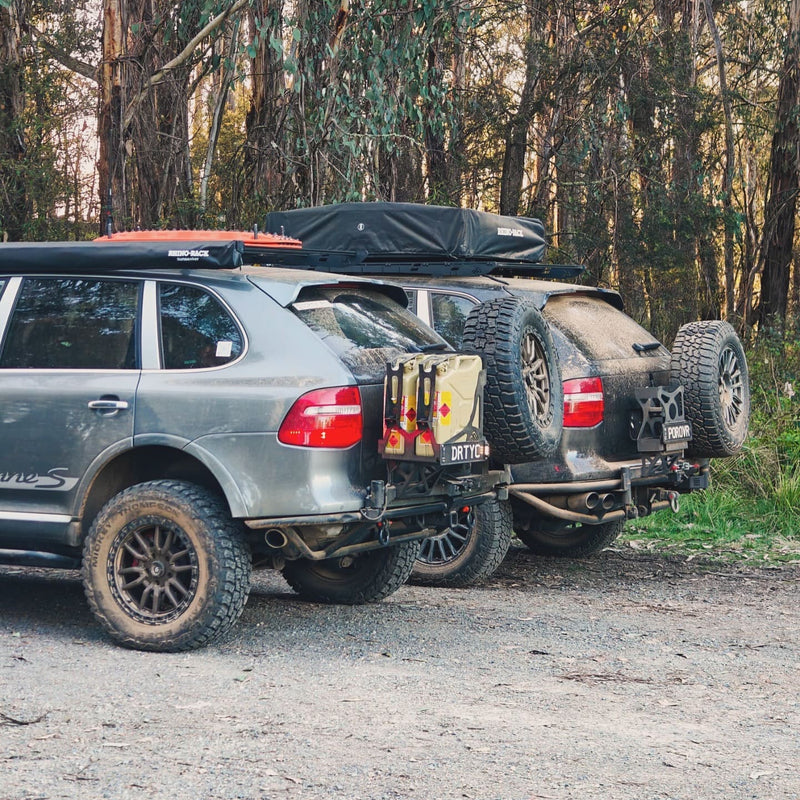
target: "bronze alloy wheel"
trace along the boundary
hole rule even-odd
[[[198,577],[197,552],[182,529],[166,520],[155,517],[146,517],[135,520],[120,530],[110,550],[109,566],[111,570],[110,583],[114,596],[131,617],[145,623],[160,624],[176,618],[189,606],[197,591]]]
[[[550,411],[550,381],[545,353],[541,340],[532,332],[528,330],[523,339],[521,345],[521,358],[523,379],[527,390],[528,402],[532,414],[538,421],[547,421]]]

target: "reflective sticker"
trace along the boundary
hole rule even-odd
[[[439,424],[444,425],[451,425],[451,417],[452,394],[449,390],[437,393],[437,399],[436,406],[434,410],[434,417],[438,417]]]

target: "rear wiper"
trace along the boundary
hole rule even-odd
[[[634,343],[632,346],[636,352],[645,352],[654,350],[659,348],[662,345],[658,342],[652,342],[644,344],[638,343]]]
[[[416,345],[417,352],[426,353],[445,351],[451,349],[450,345],[446,343],[431,343],[433,344],[421,345]]]

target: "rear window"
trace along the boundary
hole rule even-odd
[[[593,360],[642,357],[633,348],[634,343],[645,345],[658,342],[649,332],[624,313],[598,297],[568,294],[550,297],[543,311],[545,318],[578,346],[581,351]],[[663,350],[659,347],[646,352],[641,355],[661,355]]]
[[[447,343],[413,314],[378,291],[364,287],[314,287],[305,291],[292,307],[297,316],[317,334],[341,359],[350,368],[357,380],[375,380],[383,377],[386,363],[401,353],[449,349]]]

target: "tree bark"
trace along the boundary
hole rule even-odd
[[[0,5],[0,169],[0,235],[5,240],[20,240],[24,237],[26,221],[29,217],[31,204],[27,193],[23,165],[26,149],[22,119],[24,108],[23,68],[20,49],[21,45],[22,27],[26,20],[27,8],[24,0],[13,0],[8,6]]]
[[[758,313],[759,330],[762,334],[770,327],[782,332],[786,324],[787,300],[795,230],[795,218],[800,180],[800,127],[798,123],[798,105],[800,101],[800,0],[791,0],[789,7],[788,31],[785,48],[785,56],[779,84],[776,120],[772,141],[761,250],[761,295]]]
[[[527,152],[529,131],[535,112],[536,93],[539,79],[539,52],[536,45],[536,37],[539,25],[539,17],[542,12],[539,0],[527,0],[526,5],[525,77],[518,108],[509,123],[505,139],[505,151],[501,176],[500,199],[500,214],[515,215],[519,213]]]

